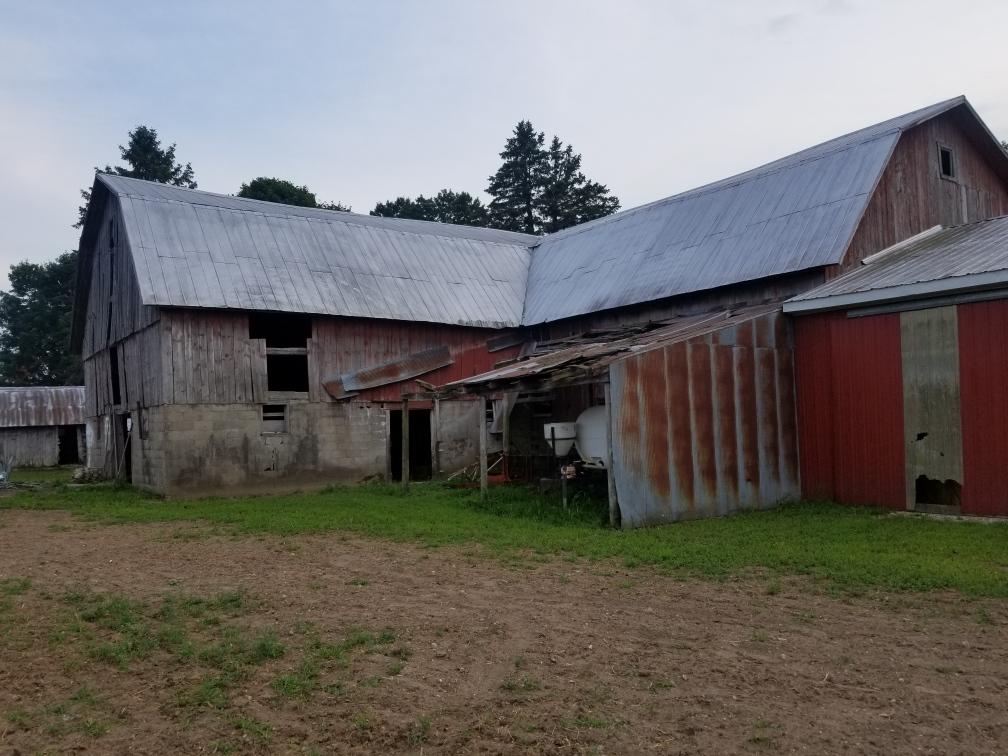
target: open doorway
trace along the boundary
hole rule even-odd
[[[132,483],[132,441],[131,437],[132,425],[131,415],[127,413],[114,415],[115,425],[116,477]]]
[[[63,465],[80,464],[81,460],[78,437],[78,426],[58,426],[58,464]]]
[[[410,409],[409,414],[409,435],[408,444],[410,481],[430,480],[433,475],[433,468],[431,444],[431,409]],[[389,410],[389,432],[390,476],[392,480],[402,481],[402,410]]]

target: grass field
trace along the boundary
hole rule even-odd
[[[85,519],[108,523],[206,521],[237,533],[318,534],[339,531],[430,546],[473,545],[504,558],[568,558],[594,560],[615,559],[630,567],[646,565],[686,576],[724,578],[758,567],[779,574],[800,574],[823,580],[831,588],[854,591],[870,588],[905,591],[951,589],[973,596],[1008,596],[1008,525],[942,521],[893,516],[881,510],[845,507],[824,503],[796,503],[771,510],[623,532],[604,528],[601,508],[586,502],[564,512],[555,501],[517,488],[492,490],[487,502],[481,502],[477,492],[453,490],[434,484],[416,485],[405,495],[395,486],[375,485],[278,496],[192,500],[163,500],[129,488],[44,485],[0,500],[1,508],[67,510]]]

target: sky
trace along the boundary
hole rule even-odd
[[[609,0],[289,2],[182,0],[156,3],[0,0],[0,289],[10,265],[21,260],[46,261],[77,245],[76,221],[80,189],[91,185],[95,165],[115,164],[130,128],[151,125],[183,162],[192,162],[200,189],[230,194],[255,176],[276,176],[309,186],[321,200],[342,202],[365,214],[379,201],[449,188],[482,193],[510,131],[521,118],[575,146],[588,177],[608,185],[626,209],[732,175],[819,142],[949,97],[965,94],[996,135],[1008,139],[1008,67],[1002,34],[1008,27],[1008,2],[907,0]]]

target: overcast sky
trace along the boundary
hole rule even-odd
[[[194,167],[200,189],[234,194],[242,182],[261,175],[284,177],[364,213],[380,200],[449,188],[481,193],[513,125],[522,118],[574,145],[589,177],[607,184],[628,208],[742,171],[840,134],[963,93],[997,135],[1008,139],[1008,60],[1005,56],[1008,2],[905,0],[618,1],[420,2],[111,2],[0,0],[0,286],[12,261],[43,261],[75,246],[78,191],[92,182],[94,166],[116,162],[128,131],[139,123],[150,125]]]

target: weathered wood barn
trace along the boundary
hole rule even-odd
[[[470,401],[414,403],[406,440],[397,434],[400,395],[421,390],[414,377],[443,382],[478,372],[514,352],[514,347],[496,347],[495,336],[520,322],[531,237],[507,232],[356,215],[254,201],[101,174],[96,178],[83,236],[72,342],[84,359],[90,464],[128,475],[135,484],[167,492],[269,484],[302,485],[397,474],[398,449],[407,446],[413,477],[425,477],[475,460],[479,407]]]
[[[785,303],[785,310],[795,317],[796,366],[802,490],[806,497],[938,513],[1008,516],[1008,393],[1008,216],[944,229],[938,227],[867,259],[865,265]]]
[[[484,413],[479,396],[495,399],[493,427],[510,458],[547,455],[542,433],[543,420],[574,420],[588,407],[606,404],[613,458],[608,466],[614,512],[626,525],[658,522],[768,504],[800,493],[790,326],[780,314],[780,302],[821,284],[873,253],[939,223],[960,223],[1008,211],[1008,158],[964,98],[956,98],[836,139],[731,178],[543,238],[494,231],[295,208],[98,175],[83,237],[74,339],[84,358],[92,464],[128,469],[136,483],[167,491],[282,482],[298,484],[396,474],[403,442],[410,470],[436,474],[475,460]],[[413,414],[403,440],[400,398],[423,395]]]
[[[77,464],[83,461],[85,452],[84,419],[85,388],[81,386],[61,386],[57,387],[22,387],[0,388],[0,460],[16,467],[53,466],[59,464]]]

